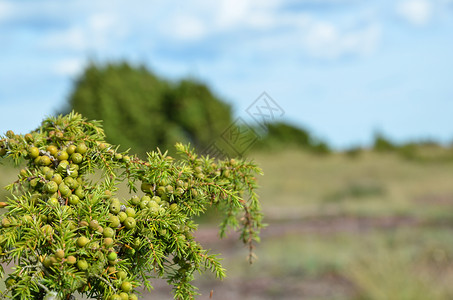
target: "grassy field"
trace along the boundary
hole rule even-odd
[[[238,292],[235,298],[250,299],[391,299],[452,299],[453,291],[450,284],[453,274],[451,267],[453,258],[453,161],[415,161],[405,160],[394,154],[380,154],[367,152],[356,158],[351,158],[343,154],[335,154],[321,157],[296,151],[288,151],[273,156],[268,153],[255,154],[254,158],[263,169],[265,174],[260,180],[260,195],[268,226],[263,232],[263,241],[257,248],[258,261],[252,267],[244,263],[246,252],[241,246],[226,243],[206,242],[212,248],[225,254],[225,264],[231,277],[221,284],[211,282],[218,290],[217,299],[232,299],[231,290]]]
[[[236,240],[235,233],[219,243],[215,226],[209,222],[200,226],[198,238],[206,247],[221,253],[229,276],[223,281],[217,281],[209,274],[201,276],[197,284],[200,288],[200,299],[208,299],[212,289],[214,299],[312,299],[385,300],[452,299],[453,259],[453,161],[409,161],[392,154],[381,154],[366,152],[354,159],[343,154],[320,156],[289,150],[278,154],[264,153],[255,153],[252,158],[262,167],[265,174],[260,180],[260,194],[267,227],[262,233],[262,242],[255,248],[258,259],[252,266],[246,263],[247,250]],[[171,299],[168,288],[164,282],[156,281],[154,294],[145,295],[144,299]],[[15,174],[7,167],[1,172],[0,183],[4,186]]]
[[[271,159],[267,154],[256,154],[255,159],[264,170],[265,175],[261,180],[261,188],[260,192],[264,210],[270,219],[293,215],[298,218],[304,216],[340,215],[363,216],[413,216],[425,219],[449,217],[450,213],[443,207],[453,202],[452,162],[417,162],[404,160],[394,154],[387,154],[365,153],[360,157],[352,159],[342,154],[335,154],[324,157],[320,157],[294,151],[289,151]]]

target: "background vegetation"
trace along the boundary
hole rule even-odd
[[[206,85],[190,79],[182,80],[178,82],[171,82],[157,76],[144,67],[134,67],[125,62],[100,66],[93,64],[89,65],[75,83],[74,88],[64,113],[74,110],[93,120],[103,120],[103,126],[110,143],[120,145],[124,148],[132,148],[138,154],[142,156],[150,149],[160,148],[172,150],[176,142],[190,142],[194,146],[201,149],[206,148],[211,141],[219,136],[232,121],[231,107],[214,95]]]

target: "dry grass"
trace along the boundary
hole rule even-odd
[[[277,154],[272,159],[268,153],[255,153],[254,158],[263,169],[265,175],[259,181],[261,187],[259,191],[264,209],[268,216],[272,216],[276,218],[299,213],[301,217],[308,215],[328,215],[337,214],[374,216],[381,215],[407,215],[428,218],[433,218],[445,216],[445,206],[453,206],[453,162],[442,162],[422,163],[404,160],[395,155],[389,154],[364,153],[360,158],[352,159],[342,154],[334,154],[329,156],[321,157],[295,151],[289,151]],[[439,203],[439,199],[443,199],[443,203]]]

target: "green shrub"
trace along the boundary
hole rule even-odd
[[[383,134],[377,133],[374,139],[373,150],[380,152],[387,152],[392,151],[396,149],[396,145],[384,136]]]
[[[118,151],[118,147],[107,143],[100,122],[87,120],[75,112],[68,115],[45,119],[37,130],[25,135],[17,135],[10,131],[0,141],[0,154],[18,164],[26,163],[15,181],[7,187],[11,194],[0,206],[6,209],[1,218],[0,237],[0,263],[11,263],[16,266],[6,280],[7,290],[0,294],[1,298],[8,296],[13,299],[69,299],[76,291],[88,297],[99,299],[134,299],[136,290],[141,284],[151,291],[151,279],[157,277],[166,279],[173,289],[175,299],[192,299],[197,293],[191,282],[195,272],[209,270],[221,279],[226,275],[216,255],[210,253],[194,240],[193,232],[198,228],[193,218],[206,212],[213,205],[221,214],[220,235],[224,235],[228,227],[241,230],[241,240],[252,248],[261,227],[261,213],[255,190],[256,175],[262,171],[252,163],[236,159],[217,161],[199,156],[187,146],[178,143],[176,147],[181,159],[177,160],[160,151],[148,153],[146,160]],[[126,182],[130,193],[126,199],[117,199],[119,182]],[[103,174],[98,182],[89,178],[94,172]],[[4,266],[0,264],[0,278],[4,277]]]

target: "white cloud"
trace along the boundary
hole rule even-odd
[[[68,76],[71,77],[81,72],[84,66],[84,64],[83,60],[76,58],[72,58],[70,59],[66,59],[58,61],[53,65],[53,71],[58,75]]]
[[[265,1],[257,0],[242,0],[244,1],[236,0],[223,0],[217,9],[216,26],[221,29],[241,29],[248,28],[265,30],[274,27],[279,26],[288,21],[285,14],[280,11],[281,8],[286,1],[278,0],[269,0]]]
[[[88,46],[88,42],[87,37],[82,27],[78,26],[73,26],[73,27],[56,32],[50,33],[43,37],[42,44],[44,47],[52,49],[60,48],[72,50],[85,50]]]
[[[411,23],[415,25],[424,25],[428,23],[431,19],[433,15],[433,5],[430,1],[426,0],[405,0],[398,3],[396,7],[396,10],[398,14]]]
[[[89,27],[98,34],[104,34],[106,33],[114,27],[115,23],[115,18],[113,15],[100,13],[101,14],[95,14],[89,17]]]
[[[217,10],[217,16],[216,21],[217,25],[221,28],[230,28],[239,23],[243,23],[249,14],[247,13],[250,11],[251,1],[237,0],[224,0],[219,2]]]
[[[260,1],[256,0],[221,0],[214,2],[200,0],[188,3],[178,3],[177,7],[171,16],[160,24],[161,31],[173,40],[181,40],[182,42],[199,40],[213,36],[218,34],[250,29],[267,29],[277,24],[278,18],[277,8],[281,5],[281,1],[277,0]],[[174,3],[167,6],[176,6]]]
[[[334,59],[344,55],[354,54],[363,56],[371,54],[376,48],[379,42],[381,34],[380,26],[376,24],[372,24],[366,27],[342,32],[338,27],[331,23],[315,21],[310,25],[308,27],[303,42],[303,46],[310,56],[322,58]]]
[[[366,56],[375,51],[379,43],[382,29],[374,17],[363,22],[363,18],[354,19],[356,23],[342,20],[330,21],[321,21],[319,16],[316,12],[304,10],[288,10],[283,8],[287,1],[279,0],[262,1],[254,0],[220,0],[214,4],[201,5],[205,1],[199,0],[196,5],[183,4],[176,9],[176,13],[171,14],[171,18],[166,19],[161,25],[161,38],[170,40],[184,43],[202,40],[208,42],[210,38],[226,33],[229,37],[236,36],[245,41],[240,48],[236,48],[228,54],[246,58],[250,57],[250,53],[257,55],[275,55],[275,51],[292,55],[296,51],[300,54],[321,59],[334,59],[346,55],[355,55]],[[242,38],[247,35],[247,39]]]
[[[190,41],[199,40],[203,38],[207,35],[208,31],[208,26],[204,23],[202,19],[187,14],[181,15],[177,15],[171,19],[163,26],[162,33],[169,35],[170,38],[182,41]]]
[[[44,37],[41,44],[46,48],[81,51],[90,50],[103,50],[108,49],[109,45],[113,44],[126,35],[128,29],[123,25],[122,27],[113,14],[98,13],[87,17],[87,22],[75,23],[70,28],[66,28],[48,33]]]
[[[127,35],[128,31],[127,24],[121,23],[114,13],[98,13],[89,17],[88,24],[86,28],[84,28],[85,34],[90,41],[91,46],[97,49],[106,49],[112,44],[116,43],[120,40]]]
[[[205,20],[204,24],[205,28],[203,37],[207,37],[224,32],[230,32],[239,34],[249,29],[257,31],[257,36],[251,37],[247,44],[257,46],[253,51],[263,53],[270,53],[280,48],[291,48],[295,43],[295,39],[303,39],[302,46],[304,53],[312,57],[333,59],[345,55],[367,55],[373,52],[378,46],[381,35],[381,28],[376,21],[369,21],[367,25],[359,25],[350,29],[341,29],[344,24],[320,21],[315,13],[306,10],[296,11],[290,11],[281,9],[289,1],[275,0],[266,1],[252,0],[222,0],[209,10],[210,16],[200,15],[201,19]]]
[[[378,26],[368,26],[352,30],[344,30],[341,23],[320,21],[317,14],[306,10],[292,11],[282,8],[289,2],[284,0],[271,0],[267,1],[253,0],[220,0],[214,3],[203,0],[195,0],[189,3],[171,1],[164,4],[156,4],[151,14],[144,14],[131,6],[115,6],[102,10],[97,8],[81,18],[74,19],[71,27],[48,33],[43,42],[47,49],[84,51],[88,50],[109,51],[115,45],[119,44],[126,38],[132,38],[145,32],[149,40],[155,45],[177,42],[183,45],[193,42],[209,42],[211,38],[224,34],[230,37],[236,36],[241,39],[248,35],[246,44],[236,51],[249,52],[245,47],[260,46],[250,52],[270,53],[277,49],[284,51],[285,45],[293,45],[302,39],[304,54],[320,58],[334,58],[347,54],[357,54],[362,55],[373,52],[379,40],[380,30]]]
[[[9,3],[5,2],[0,2],[0,22],[3,19],[7,18],[12,15],[13,10],[12,6]]]
[[[338,41],[339,37],[339,33],[337,31],[336,27],[329,23],[323,23],[319,22],[321,23],[314,24],[310,29],[306,37],[306,42],[308,47],[315,52],[318,51],[325,51],[325,49],[335,45]]]

